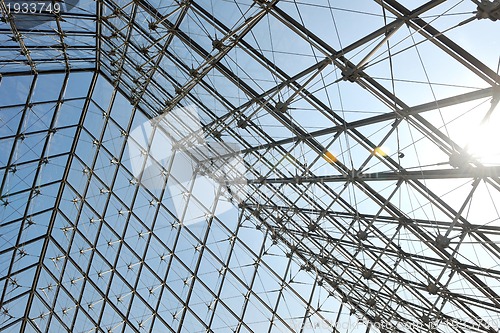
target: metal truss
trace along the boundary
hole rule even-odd
[[[265,0],[225,1],[81,0],[70,11],[36,18],[42,21],[33,28],[24,28],[19,15],[9,12],[8,1],[0,0],[2,19],[0,27],[0,199],[1,331],[43,332],[264,332],[498,332],[500,300],[500,226],[500,152],[493,143],[499,136],[492,127],[499,119],[500,86],[498,45],[489,37],[498,26],[499,1],[431,0],[410,8],[396,0],[361,1],[357,2]],[[183,189],[189,203],[204,210],[204,221],[190,226],[173,206],[169,185],[178,181],[166,166],[160,188],[148,188],[132,169],[128,146],[131,131],[144,122],[190,105],[197,108],[206,137],[217,142],[238,144],[242,149],[220,157],[242,156],[246,170],[245,198],[239,204],[226,186],[219,189],[236,204],[233,212],[218,215],[188,185]],[[210,162],[210,147],[197,150],[198,164]],[[143,163],[161,164],[154,156],[145,156]]]

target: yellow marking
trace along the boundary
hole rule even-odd
[[[323,157],[327,162],[332,163],[336,163],[338,160],[333,154],[328,151],[324,153]]]

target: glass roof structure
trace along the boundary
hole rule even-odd
[[[419,1],[375,0],[112,0],[32,1],[0,0],[0,332],[499,332],[500,322],[500,38],[500,0],[441,0]]]

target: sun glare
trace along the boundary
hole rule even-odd
[[[472,156],[476,158],[482,163],[488,165],[500,165],[500,117],[498,114],[500,111],[498,105],[492,113],[490,118],[486,121],[474,127],[470,130],[465,130],[463,134],[466,136],[466,143],[467,141],[466,149]]]

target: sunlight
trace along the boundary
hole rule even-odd
[[[388,147],[384,146],[379,146],[381,147],[376,147],[372,152],[373,154],[378,156],[381,157],[385,157],[389,155],[390,155],[390,150]]]
[[[500,118],[499,114],[500,112],[498,104],[488,120],[481,123],[475,126],[469,131],[465,131],[464,135],[468,136],[466,139],[466,149],[472,156],[476,158],[482,163],[488,165],[500,165]]]

